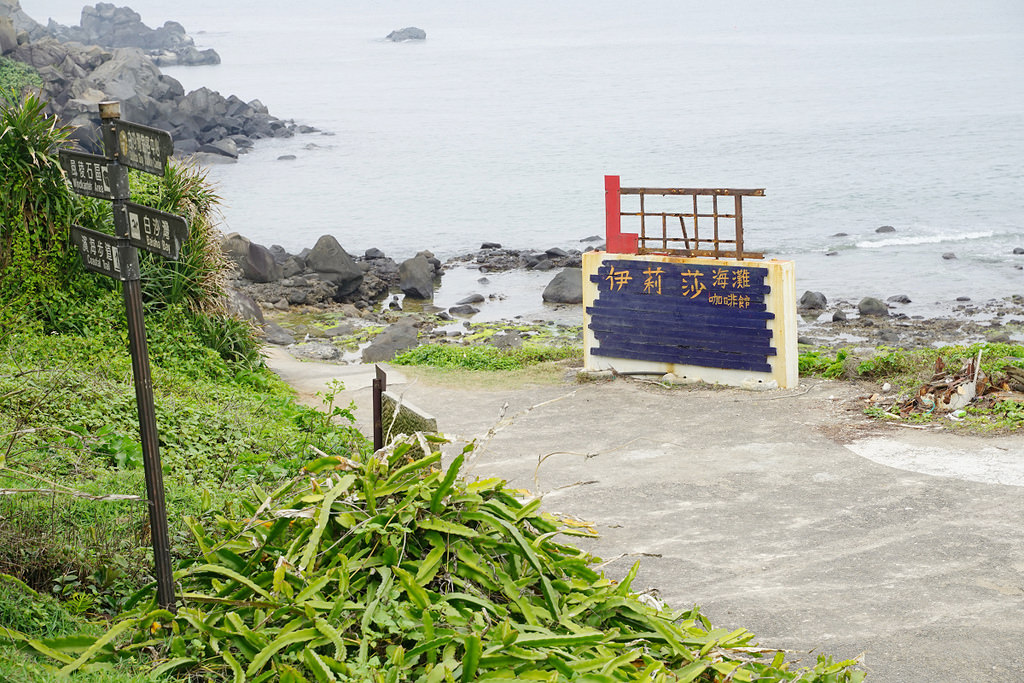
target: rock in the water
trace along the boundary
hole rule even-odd
[[[942,258],[945,260],[953,260],[957,259],[957,255],[955,253],[951,252],[947,252],[942,254]]]
[[[869,297],[865,297],[858,303],[858,310],[861,316],[888,316],[888,308],[886,304],[877,298]]]
[[[968,296],[958,296],[956,299],[957,302],[968,302],[972,299]]]
[[[832,237],[847,237],[849,233],[843,232],[840,232],[833,234]]]
[[[377,248],[368,248],[364,254],[364,258],[368,260],[382,259],[386,258],[386,254],[381,250]]]
[[[448,312],[453,315],[471,316],[479,313],[479,309],[471,305],[465,304],[457,305],[449,308]]]
[[[887,225],[883,225],[876,229],[875,233],[893,233],[897,231],[893,226]]]
[[[556,275],[547,286],[542,295],[543,301],[552,303],[580,304],[583,300],[583,283],[582,268],[566,268]]]
[[[562,249],[557,247],[552,248],[548,249],[544,253],[550,258],[563,258],[569,255],[568,253]]]
[[[294,337],[286,330],[276,323],[268,322],[263,327],[264,336],[267,342],[271,344],[284,346],[295,343]]]
[[[402,29],[393,31],[387,35],[386,39],[393,42],[400,42],[412,40],[426,40],[426,32],[420,28],[414,27],[407,27]]]
[[[390,360],[399,353],[414,348],[418,345],[418,333],[413,318],[406,318],[386,328],[383,332],[373,339],[369,346],[362,351],[362,362],[368,363],[384,362]]]
[[[462,305],[480,303],[486,300],[482,294],[474,293],[456,302],[456,305]]]
[[[908,304],[912,302],[908,295],[901,294],[899,295],[894,295],[887,298],[887,302],[893,303]]]
[[[542,272],[552,270],[556,267],[554,262],[548,259],[538,260],[530,269]]]
[[[232,233],[225,237],[222,243],[222,249],[226,256],[241,269],[243,277],[254,282],[265,283],[280,280],[283,274],[281,267],[275,260],[272,254],[267,248],[251,242],[246,238],[236,233]]]
[[[481,244],[480,249],[484,250],[487,249],[500,249],[502,245],[500,243],[492,242],[485,242]]]
[[[316,244],[305,258],[307,266],[338,287],[337,297],[344,297],[356,291],[363,282],[363,270],[341,246],[333,236],[325,235],[320,237]]]
[[[414,257],[403,262],[399,267],[400,288],[407,297],[418,299],[433,299],[433,287],[434,267],[428,259],[421,253]]]
[[[1024,255],[1024,247],[1018,247],[1014,248],[1012,253],[1015,255]]]
[[[833,313],[832,322],[839,322],[848,320],[846,313],[842,310],[838,310]]]
[[[808,290],[801,297],[798,303],[798,308],[804,310],[824,310],[827,305],[827,299],[823,293],[819,292],[815,292]]]

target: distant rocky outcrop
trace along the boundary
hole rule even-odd
[[[407,27],[402,29],[393,31],[386,36],[386,40],[394,42],[402,42],[412,40],[426,40],[426,32],[420,28],[414,27]]]
[[[100,2],[93,7],[87,6],[83,8],[79,26],[64,26],[51,20],[47,26],[47,32],[61,42],[76,42],[108,48],[135,47],[144,50],[157,66],[178,65],[199,65],[220,64],[220,56],[212,49],[199,50],[180,22],[166,21],[163,26],[153,29],[143,23],[140,15],[129,7],[117,7],[113,4]]]
[[[160,71],[160,63],[212,63],[217,54],[203,56],[178,22],[166,22],[162,28],[150,29],[132,9],[104,3],[83,9],[81,27],[67,27],[51,22],[45,27],[26,15],[16,0],[0,0],[0,42],[6,56],[36,68],[44,82],[42,97],[49,102],[48,113],[55,114],[65,124],[76,127],[75,137],[86,151],[100,152],[97,131],[99,124],[98,103],[107,100],[120,100],[122,119],[170,131],[175,143],[175,153],[182,156],[204,151],[227,161],[252,148],[254,140],[315,131],[274,117],[258,99],[246,102],[233,95],[226,97],[205,87],[186,93],[180,82]],[[9,32],[3,26],[14,26],[16,45],[11,48]]]

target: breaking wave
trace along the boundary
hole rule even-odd
[[[878,240],[868,240],[857,242],[855,246],[859,248],[872,249],[893,246],[899,246],[942,243],[947,242],[957,242],[978,239],[990,238],[995,235],[995,231],[972,232],[915,236],[887,238]]]

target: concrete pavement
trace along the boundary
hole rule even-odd
[[[546,509],[593,521],[602,536],[585,547],[609,562],[604,570],[614,577],[623,575],[635,559],[642,563],[634,589],[652,587],[675,609],[697,604],[716,626],[752,629],[762,645],[790,650],[809,664],[819,651],[841,659],[861,655],[871,681],[1024,681],[1024,440],[1020,436],[984,438],[882,425],[862,417],[861,386],[806,379],[798,389],[758,393],[732,389],[662,388],[646,382],[625,379],[577,384],[571,382],[482,390],[410,381],[389,367],[389,387],[432,411],[445,433],[466,438],[483,435],[506,416],[493,437],[482,441],[468,469],[470,476],[501,476],[514,487],[544,493]],[[361,421],[369,420],[369,387],[351,379],[371,374],[368,368],[304,363],[305,374],[289,368],[293,361],[278,357],[269,363],[285,376],[300,374],[304,393],[334,373],[349,378],[343,400],[355,399]]]

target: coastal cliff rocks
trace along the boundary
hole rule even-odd
[[[205,87],[186,93],[180,82],[161,72],[158,66],[168,64],[216,63],[213,56],[200,55],[180,24],[169,22],[159,29],[149,29],[132,9],[103,3],[84,9],[81,27],[64,27],[52,22],[46,27],[26,16],[15,0],[0,0],[0,45],[9,58],[28,64],[39,72],[44,82],[42,96],[48,103],[47,112],[58,116],[62,123],[77,127],[74,137],[86,151],[100,152],[97,130],[99,126],[98,102],[119,99],[123,119],[169,131],[175,142],[175,153],[180,156],[204,152],[229,162],[252,147],[255,139],[292,136],[297,132],[316,131],[272,116],[259,100],[245,102],[233,95],[226,97]],[[2,27],[11,25],[16,32],[16,44],[11,47],[9,32]]]
[[[222,243],[222,250],[227,258],[239,268],[243,277],[253,282],[260,283],[272,282],[281,279],[283,274],[281,267],[276,261],[270,251],[261,245],[253,243],[237,233],[233,233],[225,237]]]
[[[329,282],[337,287],[336,296],[340,298],[351,294],[359,288],[363,280],[363,271],[352,258],[341,246],[333,236],[325,235],[319,238],[314,247],[305,258],[308,268],[314,272],[319,279]]]
[[[61,42],[77,42],[87,45],[96,45],[108,48],[133,47],[145,50],[158,66],[175,65],[199,65],[220,64],[220,58],[214,49],[198,50],[180,22],[168,21],[155,30],[143,23],[140,15],[129,7],[117,7],[113,4],[101,2],[92,7],[87,6],[82,9],[80,26],[64,26],[51,20],[45,30]]]
[[[12,20],[8,17],[0,17],[0,55],[6,54],[17,47],[17,33]]]

